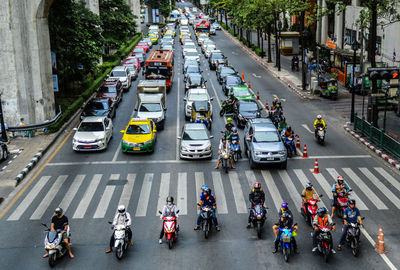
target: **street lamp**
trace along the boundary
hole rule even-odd
[[[360,44],[356,41],[355,39],[351,46],[354,53],[353,54],[353,61],[352,80],[352,93],[351,110],[351,114],[350,118],[352,123],[354,122],[355,98],[355,76],[356,58],[356,53],[358,49]]]
[[[278,71],[281,71],[281,61],[280,57],[281,51],[280,53],[281,47],[281,35],[282,27],[282,23],[280,20],[278,23],[279,36],[278,37],[278,58],[277,56],[278,62],[277,60],[278,64]]]

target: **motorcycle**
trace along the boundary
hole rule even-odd
[[[221,155],[222,157],[222,169],[226,172],[224,173],[228,173],[229,165],[229,153],[225,151],[222,151]]]
[[[48,229],[45,230],[47,231],[44,242],[46,253],[47,251],[48,257],[48,262],[50,267],[54,267],[56,263],[56,260],[61,258],[67,253],[67,249],[65,244],[62,240],[62,237],[61,230],[53,231],[45,224],[43,223],[41,224]],[[69,235],[69,228],[66,233]]]
[[[232,158],[235,163],[238,161],[239,157],[239,144],[237,139],[232,139],[230,146],[232,155]]]
[[[348,245],[351,248],[353,256],[357,257],[359,252],[360,246],[360,241],[359,243],[360,235],[360,225],[357,221],[357,223],[348,223],[348,228],[345,240]],[[362,217],[362,220],[364,220],[364,217]]]
[[[292,61],[292,67],[291,65],[292,71],[299,71],[299,62],[297,60],[293,60],[295,61]]]
[[[114,231],[114,247],[116,252],[115,254],[117,258],[117,259],[121,260],[125,251],[128,249],[129,243],[128,234],[126,233],[127,227],[128,226],[122,225],[118,225],[111,227]],[[112,224],[110,221],[107,223]]]
[[[232,114],[234,111],[233,106],[228,104],[228,101],[226,100],[224,100],[221,104],[220,117],[224,116],[224,114]]]
[[[266,219],[266,208],[261,204],[256,204],[254,207],[250,208],[251,213],[252,211],[251,222],[256,229],[258,238],[261,239],[261,235],[262,231],[261,231]]]
[[[293,229],[291,228],[286,227],[284,228],[280,228],[280,243],[279,248],[283,253],[285,261],[288,262],[289,260],[290,254],[291,254],[293,250],[292,241],[292,237],[294,237]],[[296,226],[297,224],[293,225]]]
[[[319,230],[321,231],[317,239],[317,248],[319,252],[323,254],[325,262],[328,262],[329,257],[332,252],[332,237],[331,233],[332,227],[330,226],[319,226]]]
[[[313,228],[313,222],[314,218],[317,213],[318,206],[317,205],[318,200],[316,199],[310,199],[308,200],[307,201],[307,207],[303,202],[301,209],[301,213],[305,218],[306,223],[309,223]],[[322,194],[318,196],[321,198],[322,196]]]
[[[201,210],[202,210],[200,215],[201,217],[201,227],[204,233],[205,239],[208,239],[209,234],[211,230],[212,224],[213,226],[212,212],[212,208],[209,206],[202,206]],[[198,205],[200,206],[199,203]]]
[[[350,194],[350,189],[349,192],[342,191],[337,194],[337,213],[338,217],[343,218],[343,215],[344,211],[348,206],[348,197]]]
[[[288,157],[291,158],[291,157],[296,156],[296,148],[294,143],[294,139],[293,136],[290,136],[288,137],[284,140],[286,149],[287,149]]]
[[[172,249],[173,245],[173,243],[177,241],[179,229],[179,226],[177,226],[177,218],[174,216],[165,216],[167,217],[163,217],[164,225],[164,233],[166,241],[168,244],[169,249]],[[163,214],[161,213],[163,212],[159,211],[160,214]],[[179,213],[179,210],[176,212]]]
[[[318,143],[322,145],[324,144],[325,136],[325,132],[326,134],[325,128],[322,126],[317,126],[316,129],[315,134],[315,138],[316,138]]]

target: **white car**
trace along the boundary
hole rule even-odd
[[[187,53],[192,52],[198,53],[197,49],[193,48],[184,48],[182,51],[182,56],[185,57]]]
[[[194,59],[198,62],[200,61],[200,57],[198,52],[196,52],[190,51],[186,52],[184,56],[184,60],[190,59]]]
[[[210,136],[208,131],[204,124],[200,123],[187,123],[183,126],[181,136],[177,137],[180,141],[179,146],[181,159],[212,159],[212,147],[211,140],[214,136]]]
[[[192,111],[192,105],[194,101],[208,101],[210,105],[211,117],[212,119],[212,113],[213,113],[211,100],[212,102],[213,98],[209,96],[207,89],[201,88],[192,88],[187,91],[184,100],[184,106],[185,118],[186,120],[190,119]]]
[[[207,59],[211,54],[211,52],[217,51],[216,50],[216,46],[214,45],[208,45],[205,50],[205,53],[204,54]]]
[[[112,122],[110,118],[104,116],[100,117],[94,116],[90,116],[83,119],[78,128],[74,128],[75,132],[76,131],[73,138],[72,147],[74,151],[98,151],[106,149],[111,138],[113,133],[113,126]]]
[[[197,39],[198,42],[199,43],[197,44],[201,46],[204,40],[209,39],[209,38],[208,34],[203,33],[199,35]]]
[[[132,77],[133,75],[126,66],[117,66],[113,68],[109,75],[109,78],[114,79],[116,78],[120,80],[124,89],[124,90],[128,90],[130,88],[131,84],[133,78]]]
[[[204,40],[202,45],[201,48],[202,52],[204,53],[207,46],[210,45],[215,45],[215,44],[212,40],[208,39]]]

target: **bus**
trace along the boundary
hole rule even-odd
[[[202,32],[209,33],[210,29],[210,25],[211,25],[209,21],[205,20],[203,20],[199,22],[195,27],[195,31],[198,32]]]
[[[172,83],[174,75],[174,55],[172,50],[153,50],[146,61],[145,66],[145,80],[166,80],[166,84],[168,91],[172,87]]]

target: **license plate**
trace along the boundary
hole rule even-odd
[[[193,155],[193,158],[198,158],[200,156],[198,155]]]
[[[270,161],[274,160],[274,157],[267,157],[267,160]]]
[[[91,149],[93,147],[89,146],[84,146],[85,149]]]
[[[136,151],[140,151],[140,147],[134,147],[133,150]]]

